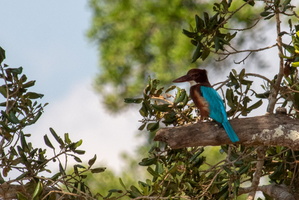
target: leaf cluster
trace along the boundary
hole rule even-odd
[[[225,46],[230,46],[232,40],[237,34],[237,32],[231,33],[227,30],[224,26],[232,16],[234,13],[229,10],[231,4],[224,0],[219,3],[214,3],[213,10],[216,13],[211,17],[208,12],[203,12],[203,16],[195,15],[195,28],[190,27],[190,31],[183,29],[183,34],[184,34],[191,39],[191,43],[196,47],[193,54],[192,58],[192,62],[194,62],[200,58],[204,60],[208,57],[211,52],[217,53],[220,50],[225,52]]]
[[[209,55],[211,51],[218,52],[218,50],[224,51],[224,45],[229,45],[231,40],[236,36],[237,32],[232,34],[229,32],[223,30],[224,25],[226,22],[226,17],[229,13],[228,9],[230,5],[224,0],[219,3],[214,3],[213,9],[217,13],[210,17],[207,12],[203,12],[203,16],[202,18],[195,14],[195,20],[196,24],[195,29],[191,27],[193,31],[188,31],[183,28],[183,32],[187,37],[192,38],[191,42],[196,48],[193,54],[192,61],[193,63],[199,58],[205,60]]]
[[[1,96],[0,145],[0,169],[0,184],[9,186],[7,188],[15,188],[11,194],[15,198],[23,200],[32,200],[44,199],[53,200],[58,198],[63,199],[76,199],[87,198],[92,199],[97,197],[93,197],[88,187],[84,182],[87,172],[96,173],[104,172],[105,168],[101,167],[92,167],[96,160],[96,155],[88,161],[88,166],[81,165],[82,161],[78,155],[83,155],[86,151],[78,149],[82,145],[82,140],[75,142],[71,140],[68,133],[64,133],[64,138],[62,138],[50,127],[50,132],[56,142],[55,145],[47,135],[44,135],[44,142],[53,152],[53,156],[47,157],[50,155],[46,148],[35,148],[32,143],[28,141],[32,135],[24,132],[25,128],[33,124],[39,119],[43,112],[44,108],[47,104],[42,105],[37,102],[37,99],[42,98],[42,94],[30,91],[31,87],[36,83],[27,79],[22,67],[16,68],[11,68],[3,62],[5,58],[5,51],[0,46],[0,92]],[[56,162],[59,168],[59,172],[53,175],[47,165],[51,162]],[[66,173],[69,158],[73,158],[76,163],[73,167],[73,173]]]
[[[148,83],[144,90],[143,94],[143,98],[126,98],[125,101],[127,103],[134,103],[141,104],[141,108],[139,110],[140,115],[144,118],[141,121],[142,125],[138,128],[142,131],[145,127],[147,131],[155,132],[160,126],[160,122],[166,126],[174,126],[186,124],[191,122],[195,120],[191,113],[194,109],[194,103],[188,103],[190,99],[187,94],[186,90],[175,86],[171,86],[164,91],[164,87],[158,87],[159,81],[156,79],[151,79],[150,77]],[[176,89],[177,91],[174,96],[171,92]]]
[[[248,177],[252,176],[254,172],[253,167],[255,160],[254,148],[247,148],[243,146],[237,146],[232,148],[228,146],[223,146],[218,154],[227,154],[227,158],[214,165],[208,162],[203,148],[189,148],[177,150],[173,150],[163,143],[156,143],[149,152],[149,157],[142,160],[139,164],[142,166],[146,166],[149,173],[153,178],[144,182],[139,182],[138,187],[134,186],[127,190],[131,198],[137,198],[154,196],[158,198],[167,197],[176,199],[227,199],[230,195],[238,196],[238,188],[244,183],[249,181]],[[166,89],[158,86],[158,80],[149,79],[148,85],[145,87],[142,98],[127,98],[124,102],[131,103],[136,103],[141,105],[139,112],[142,117],[140,130],[146,128],[150,132],[155,132],[160,126],[179,126],[190,123],[196,123],[196,109],[184,89],[172,86]],[[221,90],[226,85],[226,90],[225,94],[227,104],[230,108],[229,114],[235,117],[241,115],[245,116],[262,104],[261,99],[252,104],[248,103],[253,100],[247,96],[257,94],[251,87],[253,81],[248,79],[248,76],[243,69],[239,74],[233,69],[227,80],[220,84]],[[176,88],[176,94],[172,93]],[[242,159],[247,156],[245,160]]]
[[[247,79],[247,74],[245,73],[245,69],[242,69],[239,74],[234,69],[230,72],[229,76],[229,80],[226,85],[229,88],[226,90],[225,97],[226,95],[227,104],[230,108],[231,109],[227,112],[228,116],[232,116],[236,117],[243,116],[247,116],[251,111],[256,109],[260,107],[263,103],[262,99],[256,99],[259,98],[267,98],[264,96],[262,96],[258,94],[251,88],[252,86],[253,81]],[[250,105],[248,104],[252,101],[253,101],[251,96],[255,97],[254,99],[256,102]]]

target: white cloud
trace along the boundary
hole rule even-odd
[[[80,149],[86,150],[86,154],[82,158],[86,161],[91,158],[96,154],[98,159],[102,165],[113,169],[120,172],[122,161],[119,156],[121,152],[125,151],[132,154],[139,141],[135,137],[138,126],[138,111],[132,109],[117,115],[111,115],[106,112],[100,103],[99,98],[92,90],[90,81],[80,81],[80,83],[74,85],[70,91],[63,97],[51,103],[45,108],[45,112],[37,123],[28,129],[32,134],[33,144],[46,147],[43,141],[43,135],[48,134],[49,138],[52,138],[49,129],[51,126],[62,138],[65,133],[69,133],[71,140],[76,141],[82,139],[83,143]]]

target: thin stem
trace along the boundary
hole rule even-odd
[[[247,200],[253,200],[255,196],[256,192],[258,189],[258,184],[259,186],[261,175],[262,177],[264,163],[265,157],[265,155],[266,147],[262,146],[259,146],[257,149],[257,157],[256,170],[252,180],[252,184],[251,186],[253,189],[249,194],[247,198]]]
[[[284,73],[283,53],[282,42],[282,36],[278,35],[281,33],[281,27],[280,12],[278,7],[276,7],[275,10],[276,27],[277,37],[277,45],[279,57],[280,58],[279,65],[279,72],[277,75],[277,77],[276,82],[275,82],[273,87],[272,88],[271,93],[268,100],[269,100],[269,102],[267,110],[268,113],[273,113],[275,106],[277,97],[280,90],[280,86]]]

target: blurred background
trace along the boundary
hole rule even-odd
[[[50,133],[48,127],[52,127],[61,137],[64,133],[69,133],[72,140],[83,139],[82,149],[86,150],[85,160],[90,159],[94,154],[98,154],[98,160],[102,165],[119,172],[122,166],[120,152],[132,153],[139,142],[135,135],[138,125],[138,113],[127,110],[116,115],[108,112],[101,103],[101,97],[94,92],[93,83],[98,71],[98,58],[95,45],[90,42],[86,35],[91,23],[91,12],[86,1],[73,1],[69,0],[52,2],[47,1],[29,2],[22,2],[13,0],[2,2],[0,7],[2,27],[0,33],[1,46],[6,52],[6,58],[5,63],[12,67],[23,67],[23,71],[30,80],[37,80],[33,90],[46,95],[39,101],[49,103],[38,123],[31,126],[28,132],[32,133],[35,145],[45,147],[43,136]]]
[[[205,9],[213,7],[210,2],[203,2],[178,0],[170,2],[140,1],[133,0],[123,1],[100,0],[80,1],[74,1],[68,0],[51,2],[43,0],[32,2],[9,0],[1,3],[0,9],[1,15],[0,22],[2,26],[0,33],[0,46],[7,51],[5,63],[12,67],[24,66],[23,73],[27,75],[28,79],[36,80],[35,92],[41,93],[45,95],[41,102],[49,103],[39,121],[26,130],[34,135],[31,139],[35,146],[45,147],[43,136],[50,133],[48,127],[52,127],[61,137],[64,133],[69,133],[72,140],[83,139],[82,149],[86,150],[86,155],[81,159],[85,162],[96,154],[98,163],[119,174],[124,172],[132,162],[138,162],[138,154],[146,154],[148,148],[141,147],[147,143],[149,136],[138,131],[140,117],[138,111],[138,107],[126,107],[123,98],[141,96],[149,76],[161,80],[161,86],[169,85],[173,79],[186,73],[188,69],[197,67],[208,68],[211,84],[225,80],[233,67],[238,71],[245,67],[247,72],[254,72],[266,75],[270,80],[277,71],[269,69],[275,61],[270,57],[251,55],[246,62],[241,62],[247,55],[246,53],[232,57],[227,61],[216,63],[217,56],[207,60],[190,63],[194,47],[186,36],[182,34],[182,29],[189,29],[194,23],[194,15],[202,13]],[[235,41],[235,45],[241,49],[247,48],[252,49],[271,45],[274,36],[268,26],[257,26],[255,31],[248,34],[239,33],[240,37]],[[238,28],[250,26],[254,23],[253,16],[260,13],[249,8],[244,10],[244,15],[238,15],[234,23]],[[265,104],[260,110],[252,115],[265,114]],[[267,55],[276,54],[276,50],[272,49]],[[263,82],[255,82],[257,88]],[[259,34],[262,30],[265,34]]]

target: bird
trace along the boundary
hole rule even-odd
[[[212,87],[208,79],[207,72],[205,69],[190,69],[187,74],[176,79],[172,81],[176,83],[185,82],[190,82],[190,94],[191,98],[196,106],[200,110],[201,120],[209,117],[216,121],[216,122],[221,123],[227,134],[230,140],[234,143],[240,141],[237,135],[228,120],[224,104],[222,99],[216,90],[212,88]]]

